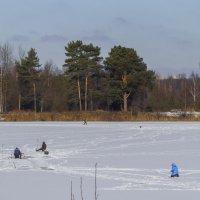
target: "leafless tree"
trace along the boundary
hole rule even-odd
[[[199,78],[197,74],[192,73],[191,77],[191,81],[190,88],[189,90],[191,95],[192,95],[193,101],[193,108],[194,110],[196,106],[196,102],[199,95]]]
[[[6,112],[7,108],[7,99],[8,81],[8,72],[11,67],[12,67],[13,63],[13,50],[11,46],[7,43],[3,44],[5,45],[0,45],[0,112]]]

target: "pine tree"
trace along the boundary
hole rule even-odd
[[[123,104],[123,110],[126,111],[128,110],[128,98],[140,88],[143,86],[147,87],[151,86],[155,78],[154,72],[150,70],[147,70],[147,66],[143,61],[143,59],[138,56],[136,51],[134,50],[135,49],[118,46],[114,46],[109,53],[109,55],[105,60],[105,68],[109,75],[110,83],[111,91],[110,89],[111,94],[114,98],[115,102],[118,102],[119,106]]]
[[[35,50],[36,49],[31,48],[28,52],[26,57],[17,62],[16,63],[17,73],[19,88],[19,93],[20,91],[19,98],[20,108],[23,109],[34,109],[35,111],[37,110],[36,106],[37,102],[36,96],[37,98],[37,86],[39,82],[40,66],[41,66],[39,63],[39,59]]]
[[[65,54],[67,57],[63,66],[65,70],[65,74],[73,81],[75,79],[77,83],[78,98],[79,106],[79,110],[82,111],[82,93],[84,92],[85,111],[87,110],[88,96],[88,79],[89,77],[93,77],[97,74],[98,74],[101,68],[101,67],[100,63],[102,59],[103,58],[99,56],[100,54],[100,49],[99,47],[95,47],[91,44],[83,44],[83,42],[79,40],[77,41],[73,41],[69,43],[68,44],[65,48],[66,52]],[[84,87],[82,86],[84,83]]]

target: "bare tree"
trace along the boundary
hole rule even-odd
[[[199,88],[198,90],[199,86],[199,78],[197,74],[192,73],[191,77],[191,81],[190,88],[189,90],[191,95],[192,95],[193,101],[193,109],[195,109],[196,105],[197,98],[199,95]]]
[[[7,99],[8,81],[8,74],[9,70],[13,64],[13,57],[12,53],[13,51],[11,46],[7,43],[3,44],[5,45],[0,46],[0,112],[6,112],[7,108]]]
[[[25,60],[26,52],[21,46],[20,46],[19,45],[18,50],[19,57],[20,63],[24,58]]]

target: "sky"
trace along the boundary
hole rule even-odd
[[[86,44],[90,43],[101,48],[101,56],[107,57],[112,47],[119,45],[136,50],[139,56],[143,58],[149,69],[153,70],[158,74],[164,76],[182,74],[200,73],[200,26],[199,24],[200,14],[199,10],[200,6],[200,0],[103,0],[0,0],[0,45],[8,43],[12,46],[16,59],[19,54],[19,47],[26,52],[33,48],[36,50],[41,64],[51,60],[57,67],[61,69],[65,59],[66,59],[64,47],[71,41],[76,40],[81,40]]]

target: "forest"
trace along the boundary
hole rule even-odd
[[[19,48],[19,58],[15,58],[11,45],[7,43],[0,46],[0,113],[6,113],[12,111],[56,112],[73,111],[112,111],[153,112],[170,111],[176,109],[186,111],[198,111],[200,108],[200,80],[199,75],[192,72],[189,76],[185,74],[172,75],[164,78],[158,75],[155,71],[149,70],[147,65],[134,48],[119,46],[113,46],[108,54],[106,58],[101,57],[101,48],[92,44],[85,44],[80,40],[70,42],[65,46],[63,46],[63,52],[66,56],[61,68],[57,66],[50,60],[41,65],[36,49],[32,48],[27,52]]]

